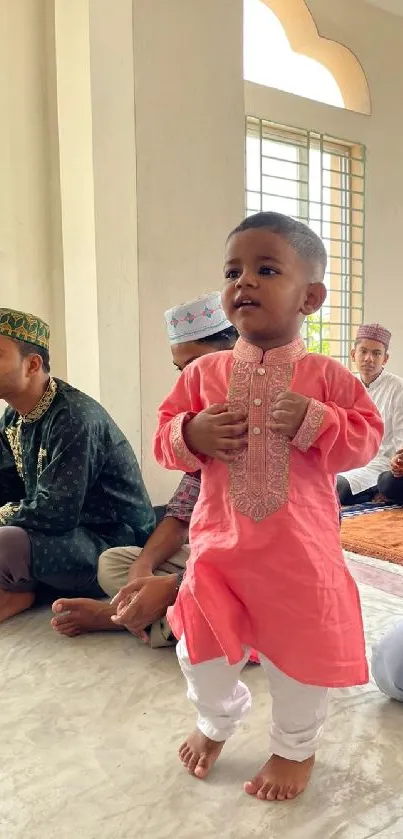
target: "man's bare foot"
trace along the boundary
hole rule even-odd
[[[187,739],[182,745],[179,750],[179,755],[182,762],[189,773],[194,775],[200,779],[205,779],[219,756],[226,741],[217,742],[210,739],[196,729]]]
[[[311,775],[315,761],[315,755],[302,762],[293,761],[273,755],[255,777],[244,785],[245,792],[261,800],[276,801],[283,801],[293,799],[305,790]]]
[[[110,605],[109,601],[100,601],[83,598],[75,598],[73,599],[59,599],[54,602],[52,606],[52,610],[55,616],[51,622],[53,629],[59,633],[67,636],[72,637],[85,633],[97,631],[117,631],[125,628],[116,625],[110,618],[116,613],[116,608]]]
[[[377,493],[372,500],[373,505],[374,504],[387,503],[391,503],[387,497],[380,493]]]
[[[8,619],[28,609],[33,605],[35,598],[34,592],[11,592],[0,590],[0,623],[2,623]]]

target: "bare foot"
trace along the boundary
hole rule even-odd
[[[311,775],[315,761],[315,755],[302,762],[293,761],[273,755],[255,777],[244,785],[245,792],[261,800],[276,801],[292,800],[305,790]]]
[[[372,504],[389,503],[387,502],[392,503],[387,497],[380,493],[377,493],[372,500]]]
[[[30,608],[33,604],[36,596],[31,592],[22,592],[16,593],[0,590],[0,623]]]
[[[52,610],[55,616],[51,622],[53,629],[59,633],[67,636],[72,637],[85,633],[97,631],[117,631],[125,628],[116,625],[112,620],[112,615],[116,614],[116,608],[107,601],[100,601],[83,598],[75,598],[73,599],[59,599],[54,602],[52,606]]]
[[[179,755],[182,762],[189,773],[194,775],[200,779],[205,779],[218,757],[226,741],[217,742],[210,739],[196,729],[187,739],[179,749]]]

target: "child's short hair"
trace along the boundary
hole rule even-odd
[[[327,264],[327,253],[324,244],[318,235],[305,224],[285,215],[275,212],[261,212],[245,218],[229,235],[227,239],[236,234],[251,229],[265,228],[280,236],[295,249],[301,258],[314,264],[319,267],[322,279],[325,273]]]

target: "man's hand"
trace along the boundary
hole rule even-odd
[[[391,460],[391,469],[392,473],[395,478],[403,478],[403,449],[400,449]]]
[[[247,444],[247,417],[244,411],[230,410],[227,405],[220,405],[216,404],[209,407],[187,422],[184,427],[183,434],[186,445],[194,454],[200,454],[226,462],[234,458]]]
[[[119,626],[123,625],[131,632],[145,642],[149,640],[144,630],[148,626],[165,615],[168,607],[175,602],[177,590],[177,576],[173,574],[165,576],[150,576],[134,580],[123,587],[111,602],[116,608],[116,615],[112,616],[112,621]]]
[[[139,558],[134,559],[129,569],[128,576],[128,582],[130,583],[135,580],[145,578],[153,575],[153,569],[152,558],[147,559],[147,553],[144,549],[138,557]]]
[[[273,432],[291,439],[295,437],[303,422],[310,402],[309,398],[293,392],[285,392],[279,394],[273,405],[271,419],[269,426]]]

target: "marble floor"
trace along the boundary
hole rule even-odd
[[[260,836],[269,839],[400,839],[403,835],[403,706],[387,701],[373,686],[334,692],[324,741],[310,788],[297,802],[268,804],[246,797],[241,784],[266,760],[269,705],[264,678],[259,666],[247,668],[244,675],[254,694],[254,707],[240,733],[229,742],[211,778],[203,783],[191,778],[182,770],[175,753],[183,734],[193,725],[193,714],[185,698],[181,676],[172,651],[152,652],[126,634],[100,634],[71,640],[57,637],[49,627],[49,613],[44,609],[19,617],[0,629],[0,839],[168,839],[241,839]],[[403,576],[378,562],[349,560],[361,588],[368,644],[403,614]]]

